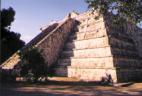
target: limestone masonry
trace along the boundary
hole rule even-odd
[[[116,24],[112,23],[112,19],[110,15],[102,16],[98,19],[96,19],[99,13],[95,12],[88,11],[80,14],[73,12],[67,16],[61,21],[48,26],[47,28],[32,40],[21,50],[25,50],[30,47],[36,47],[40,50],[42,50],[42,54],[45,59],[45,63],[54,70],[54,74],[58,76],[62,76],[73,77],[81,80],[82,81],[100,81],[104,77],[110,75],[114,82],[124,82],[136,80],[142,80],[142,29],[139,28],[130,23],[126,22],[121,22],[120,24]],[[15,65],[19,64],[20,60],[19,56],[17,52],[1,65],[1,69],[13,69]]]

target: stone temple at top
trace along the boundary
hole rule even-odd
[[[110,15],[100,16],[97,20],[98,14],[97,12],[88,11],[81,14],[75,13],[77,12],[72,12],[62,20],[60,22],[56,22],[48,26],[47,28],[43,29],[41,33],[34,38],[23,48],[21,50],[25,50],[32,47],[35,47],[42,51],[41,53],[45,60],[45,64],[51,69],[53,70],[55,75],[58,76],[71,77],[79,79],[82,81],[100,81],[104,77],[109,75],[114,82],[124,82],[136,80],[142,80],[142,29],[141,29],[134,25],[129,22],[123,21],[120,23],[113,23],[113,17]],[[1,65],[1,69],[14,69],[15,65],[19,64],[20,60],[18,53],[20,50],[19,51],[14,54],[6,61]]]

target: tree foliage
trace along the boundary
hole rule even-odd
[[[1,59],[0,63],[1,63],[5,61],[7,59],[14,53],[19,49],[23,47],[25,44],[25,42],[21,40],[20,39],[21,35],[18,33],[14,32],[10,30],[11,24],[14,20],[15,12],[13,9],[14,8],[9,7],[11,8],[5,9],[0,10],[1,16]]]
[[[25,51],[21,53],[20,52],[21,62],[22,60],[21,65],[22,63],[21,68],[21,76],[25,76],[30,73],[32,73],[34,78],[35,78],[36,82],[38,78],[42,76],[47,76],[47,66],[44,62],[44,59],[38,50],[39,49],[33,48],[32,49],[28,49],[28,51]]]
[[[96,10],[103,14],[106,14],[104,13],[109,12],[118,16],[119,17],[124,19],[133,23],[140,23],[138,22],[142,21],[142,0],[84,0],[88,3],[89,7],[88,5],[89,8],[93,8],[93,10]]]

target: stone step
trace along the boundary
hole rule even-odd
[[[19,60],[20,62],[20,57],[18,53],[17,52],[15,53],[6,61],[1,65],[0,66],[2,69],[13,69],[16,64],[18,64]]]
[[[137,51],[137,50],[134,45],[135,44],[130,43],[132,42],[127,42],[120,40],[116,38],[110,38],[109,41],[109,43],[113,49],[115,47],[116,48],[129,50],[133,51]]]
[[[66,68],[62,67],[58,67],[54,68],[54,74],[58,76],[67,76],[68,73],[67,68],[66,66]]]
[[[105,37],[107,35],[105,30],[102,30],[102,29],[98,31],[96,30],[92,30],[88,32],[76,32],[73,36],[72,34],[69,38],[69,41],[75,40],[79,40],[90,39],[96,38]]]
[[[105,36],[110,38],[109,39],[110,44],[113,44],[114,46],[115,42],[117,46],[119,43],[123,43],[123,46],[127,45],[130,46],[134,46],[134,43],[130,40],[132,39],[128,39],[128,37],[118,38],[110,35],[108,36],[107,35],[105,30],[100,31],[102,32],[97,32],[94,30],[95,31],[87,32],[77,32],[73,35],[70,36],[68,40],[70,42],[72,42],[74,40],[81,40],[92,39],[104,37],[105,37]]]
[[[79,26],[77,27],[79,32],[85,32],[83,31],[87,32],[85,31],[96,30],[105,29],[105,27],[104,22],[100,22],[96,23],[88,24],[85,26]]]
[[[99,24],[104,22],[103,18],[95,19],[94,17],[90,17],[92,18],[89,18],[83,21],[84,20],[82,20],[79,25],[80,27],[89,26],[87,25],[91,26],[89,25]]]
[[[57,63],[56,67],[61,67],[59,66],[63,67],[70,66],[70,63],[66,63],[64,62],[60,63],[62,62],[58,63]],[[57,61],[59,62],[59,60]]]
[[[141,81],[142,80],[142,76],[140,75],[142,75],[142,71],[141,68],[135,68],[123,69],[124,68],[116,70],[117,72],[117,77],[119,82],[123,82],[134,81]]]
[[[122,68],[120,67],[124,68],[133,67],[137,68],[138,67],[142,67],[141,62],[140,64],[139,60],[135,59],[131,59],[119,58],[107,57],[103,57],[105,58],[77,58],[63,59],[59,59],[58,61],[58,65],[65,64],[63,63],[67,64],[64,66],[68,66],[70,65],[74,67],[81,68],[79,67],[88,68],[92,67],[90,68],[100,67],[104,68],[105,66],[105,68],[112,67],[118,67]]]
[[[94,57],[101,57],[112,56],[110,47],[105,47],[103,48],[89,49],[78,50],[64,51],[62,52],[61,57],[62,58],[75,57],[82,58],[86,58],[91,57],[89,58]]]
[[[59,59],[58,64],[59,65],[63,63],[65,63],[72,66],[77,67],[84,67],[87,68],[87,67],[91,68],[89,67],[93,68],[98,67],[103,67],[101,68],[106,67],[113,67],[113,58],[111,57],[105,57],[103,58],[82,58],[74,59],[76,58],[66,59]]]
[[[123,41],[128,42],[134,44],[134,41],[130,38],[128,34],[119,33],[115,32],[117,33],[110,33],[109,37],[111,38],[115,38],[120,40]]]
[[[124,49],[114,48],[107,47],[103,47],[103,48],[87,49],[79,49],[67,50],[63,50],[63,51],[60,57],[63,58],[75,57],[76,58],[87,58],[91,57],[89,58],[93,57],[91,58],[96,57],[104,57],[113,56],[117,58],[117,57],[124,58],[129,58],[140,59],[139,55],[138,55],[137,51],[132,51]]]
[[[132,68],[127,69],[111,68],[104,68],[106,69],[100,68],[91,69],[87,68],[89,69],[85,68],[87,69],[83,68],[80,68],[68,67],[68,77],[74,77],[79,78],[84,81],[99,81],[103,78],[101,77],[108,77],[108,75],[111,76],[112,79],[114,83],[117,82],[125,82],[138,80],[142,80],[142,75],[141,77],[142,71],[142,70],[138,68],[137,70],[136,68],[130,69]]]
[[[78,40],[68,41],[67,44],[66,44],[64,49],[67,50],[78,49],[82,49],[95,48],[104,47],[111,46],[112,48],[116,47],[115,48],[125,49],[133,51],[136,51],[136,49],[134,45],[130,43],[125,42],[118,40],[115,38],[110,38],[111,40],[108,39],[108,37],[102,37],[98,38],[94,38],[90,39]]]
[[[131,42],[124,41],[121,39],[116,38],[112,37],[108,39],[110,40],[109,41],[110,45],[123,46],[131,47],[135,48],[134,44]]]
[[[65,46],[65,48],[70,49],[83,49],[96,48],[109,46],[108,38],[106,37],[103,37],[99,38],[89,39],[79,40],[75,40],[72,42],[68,42]]]
[[[70,67],[69,65],[68,70],[68,77],[74,77],[78,78],[83,81],[101,81],[102,79],[102,77],[107,77],[107,75],[110,75],[113,80],[113,82],[117,82],[117,80],[116,69],[114,68],[78,68]]]
[[[70,58],[60,58],[58,59],[58,63],[56,64],[65,63],[71,63],[71,61],[72,57]]]
[[[142,64],[140,60],[138,59],[133,59],[119,58],[114,58],[113,57],[114,67],[127,68],[142,68]]]
[[[83,27],[88,26],[86,27],[97,25],[95,24],[100,25],[105,23],[103,18],[94,19],[96,18],[92,17],[90,17],[92,18],[89,18],[85,20],[80,21],[79,25],[77,26],[79,27]]]
[[[115,48],[111,48],[111,53],[112,51],[113,56],[118,56],[119,57],[121,56],[124,57],[122,56],[127,57],[132,57],[133,58],[134,57],[135,59],[135,56],[138,60],[139,58],[139,56],[137,52],[136,51],[132,51],[124,49]]]
[[[99,15],[95,13],[96,14],[92,14],[84,15],[86,14],[81,14],[75,18],[77,20],[81,22],[85,22],[86,20],[91,21],[93,20],[98,21],[101,19],[104,19],[100,16],[101,17],[97,19],[95,18]]]

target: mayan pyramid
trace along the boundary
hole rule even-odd
[[[127,22],[119,24],[113,24],[112,21],[111,16],[100,16],[98,19],[98,13],[96,12],[88,11],[81,14],[74,12],[71,13],[67,16],[61,21],[53,24],[49,26],[45,29],[21,50],[25,50],[30,47],[36,47],[40,50],[42,50],[42,54],[45,59],[45,63],[54,70],[54,74],[57,76],[65,76],[70,77],[77,78],[84,81],[100,81],[104,77],[110,75],[114,82],[124,82],[136,80],[142,80],[142,71],[141,52],[140,48],[142,48],[141,43],[142,39],[140,38],[142,34],[142,30],[132,26]],[[3,64],[1,66],[2,69],[13,69],[15,65],[17,65],[20,61],[19,57],[17,52]],[[128,33],[132,31],[137,31],[134,33]],[[131,35],[137,33],[140,35]]]

